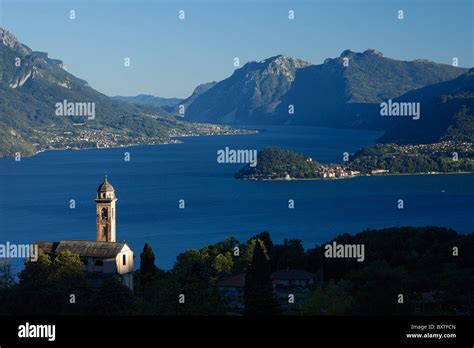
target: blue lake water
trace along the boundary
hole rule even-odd
[[[235,149],[259,149],[266,146],[275,146],[304,153],[322,162],[341,161],[343,152],[353,152],[359,148],[371,144],[380,134],[375,132],[303,127],[273,127],[257,134],[184,138],[182,144],[74,151],[48,151],[18,162],[8,159],[0,160],[0,242],[30,243],[36,240],[95,239],[95,196],[97,187],[107,173],[119,199],[117,203],[117,240],[126,240],[135,250],[137,263],[145,240],[152,243],[159,267],[171,268],[178,253],[190,248],[198,248],[221,240],[227,236],[233,236],[242,241],[264,230],[269,231],[274,241],[280,242],[285,238],[300,238],[307,248],[345,232],[356,233],[365,229],[409,225],[419,226],[434,225],[450,227],[462,233],[474,231],[474,175],[453,175],[362,177],[347,180],[272,182],[242,181],[234,179],[233,175],[242,165],[217,163],[217,150],[227,147]],[[404,209],[397,209],[397,199],[404,199]],[[288,199],[295,200],[295,209],[288,209]],[[185,209],[179,209],[178,202],[181,198],[185,200]],[[124,161],[125,151],[129,151],[132,159],[128,162]],[[69,209],[70,199],[76,200],[76,209]]]

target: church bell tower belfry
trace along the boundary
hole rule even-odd
[[[96,202],[96,240],[100,242],[116,242],[116,206],[115,204],[117,200],[113,186],[108,181],[107,177],[106,175],[103,182],[98,188]]]

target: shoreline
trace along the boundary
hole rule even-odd
[[[174,142],[154,143],[132,144],[120,145],[104,147],[92,147],[74,148],[70,147],[60,148],[45,149],[39,150],[33,154],[25,157],[32,157],[38,155],[36,154],[44,153],[50,151],[75,151],[92,150],[113,149],[130,147],[143,146],[165,145],[178,144],[182,143],[184,142],[178,140]],[[0,159],[5,159],[12,158],[6,156],[1,158]]]
[[[382,174],[369,174],[352,176],[348,177],[330,178],[288,178],[290,179],[282,178],[277,178],[273,179],[267,178],[236,178],[236,180],[257,181],[277,182],[302,181],[324,181],[345,180],[363,177],[399,176],[418,176],[441,175],[448,175],[453,174],[457,175],[466,174],[474,174],[474,172],[432,172],[428,173],[404,173]]]
[[[172,145],[184,143],[180,140],[175,138],[201,137],[210,136],[223,136],[238,135],[257,134],[260,132],[257,130],[250,130],[245,132],[237,133],[228,133],[224,132],[221,134],[201,134],[178,135],[170,136],[171,141],[167,142],[149,143],[135,143],[119,145],[103,147],[84,147],[80,148],[74,147],[52,148],[39,150],[31,154],[21,156],[27,158],[36,156],[38,154],[50,151],[80,151],[84,150],[105,149],[112,149],[133,147],[140,146]],[[16,156],[0,156],[0,160],[11,159]]]

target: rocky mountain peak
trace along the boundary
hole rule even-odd
[[[374,49],[368,49],[361,53],[352,51],[351,49],[346,49],[341,53],[340,58],[352,56],[357,55],[374,56],[378,57],[382,57],[384,56],[382,52]]]
[[[305,67],[311,65],[311,63],[305,61],[297,58],[290,57],[283,55],[276,55],[278,56],[271,57],[263,61],[265,63],[269,65],[286,67],[299,68]]]
[[[0,28],[0,38],[2,42],[2,44],[9,47],[13,47],[15,45],[19,43],[18,39],[12,34],[8,31],[1,27]]]
[[[0,39],[1,43],[5,46],[13,49],[24,55],[30,54],[31,53],[31,49],[30,49],[25,45],[21,44],[17,38],[12,34],[4,28],[0,27]]]
[[[380,51],[378,51],[374,49],[368,49],[362,53],[365,55],[370,55],[375,56],[382,57],[384,56],[382,52]]]
[[[347,49],[343,51],[340,55],[341,58],[353,55],[355,54],[355,52],[349,49]],[[329,58],[326,60],[331,60],[331,58]]]

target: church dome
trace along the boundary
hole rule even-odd
[[[109,192],[114,191],[114,187],[108,182],[107,176],[106,175],[103,182],[98,188],[98,193],[103,192]]]

